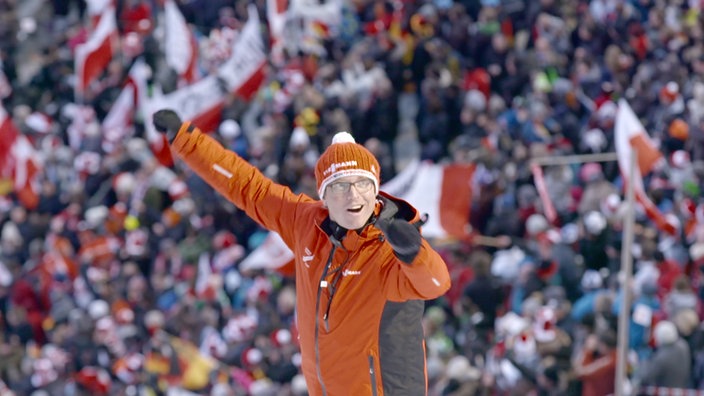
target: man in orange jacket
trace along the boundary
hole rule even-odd
[[[182,122],[172,110],[160,110],[152,117],[157,130],[167,134],[173,152],[209,184],[264,227],[279,234],[295,255],[296,306],[303,370],[310,395],[427,395],[424,338],[421,322],[425,300],[440,297],[450,288],[450,280],[446,264],[421,235],[419,212],[406,202],[379,191],[380,169],[377,159],[346,132],[336,134],[331,144],[317,161],[315,173],[320,201],[303,194],[294,194],[290,189],[267,178],[257,169],[188,122]]]

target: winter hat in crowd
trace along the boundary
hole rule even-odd
[[[548,230],[550,226],[546,218],[541,214],[536,213],[529,216],[526,221],[526,233],[530,236],[535,236],[539,234]]]
[[[700,319],[697,313],[694,309],[690,308],[684,308],[677,311],[677,312],[672,319],[673,324],[677,327],[678,333],[685,337],[692,335],[699,325]]]
[[[677,118],[672,121],[668,127],[668,133],[671,137],[683,141],[688,139],[689,133],[689,125],[685,121],[680,118]]]
[[[594,270],[586,270],[583,275],[581,279],[580,285],[584,291],[591,291],[600,289],[603,285],[603,280],[601,275],[598,271]]]
[[[232,119],[225,119],[219,126],[218,131],[223,138],[230,139],[234,139],[240,136],[241,132],[241,128],[238,122]]]
[[[316,164],[315,173],[319,197],[323,198],[324,193],[327,186],[337,179],[348,176],[361,176],[369,178],[374,181],[375,191],[378,194],[380,179],[380,169],[379,162],[370,151],[363,146],[356,143],[352,135],[347,132],[338,132],[333,138],[332,143],[319,158]]]
[[[670,321],[665,320],[657,323],[654,329],[654,338],[656,346],[661,346],[670,345],[676,342],[679,337],[677,328],[674,323]]]

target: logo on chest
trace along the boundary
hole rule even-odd
[[[357,270],[355,270],[345,269],[342,274],[345,277],[350,276],[354,276],[361,275],[361,271]]]

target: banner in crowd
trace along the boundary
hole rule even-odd
[[[91,28],[94,29],[98,25],[101,18],[109,7],[115,7],[115,0],[86,0],[86,7],[87,13],[90,19],[91,24]]]
[[[302,52],[308,54],[314,54],[322,56],[326,51],[322,41],[336,36],[342,24],[342,16],[343,2],[339,0],[329,1],[322,3],[316,3],[298,0],[291,0],[288,5],[282,36],[282,45],[290,53]]]
[[[103,10],[96,27],[91,33],[88,39],[85,43],[78,45],[75,50],[75,71],[76,75],[75,92],[77,100],[81,101],[88,86],[101,74],[112,59],[115,51],[115,41],[119,39],[115,13],[115,8],[110,5]]]
[[[165,35],[164,50],[166,63],[178,73],[180,79],[188,83],[196,82],[197,76],[198,44],[193,34],[189,28],[184,17],[173,0],[166,0],[164,4],[164,23]]]
[[[393,179],[383,185],[381,189],[397,197],[407,201],[417,208],[421,214],[426,213],[429,220],[423,225],[423,234],[426,238],[449,239],[447,238],[462,239],[468,237],[469,217],[471,205],[474,165],[468,164],[448,164],[444,165],[421,161],[415,161],[410,164]]]
[[[204,131],[215,131],[219,123],[227,92],[235,94],[247,100],[251,99],[255,95],[264,79],[264,68],[266,64],[267,57],[260,29],[259,17],[255,6],[249,6],[249,18],[233,46],[232,55],[224,64],[220,66],[217,73],[209,75],[195,83],[166,94],[161,93],[157,88],[154,94],[142,103],[142,110],[145,115],[145,124],[148,135],[155,133],[151,120],[153,113],[163,108],[173,109],[183,120],[190,120]]]
[[[20,133],[12,121],[11,117],[1,105],[0,108],[0,194],[14,192],[22,205],[29,209],[35,209],[39,202],[39,187],[36,180],[42,168],[39,158],[32,144],[27,137]]]
[[[138,58],[131,67],[122,90],[113,104],[110,110],[103,120],[101,127],[103,138],[103,148],[108,152],[123,143],[133,132],[133,120],[139,101],[139,94],[146,92],[146,81],[151,72],[149,68],[142,58]]]
[[[644,188],[643,177],[651,171],[662,158],[662,154],[652,141],[628,103],[625,99],[620,99],[618,105],[618,111],[615,122],[615,144],[618,157],[619,169],[624,181],[624,187],[633,182],[635,198],[643,207],[647,215],[659,229],[673,235],[677,232],[674,225],[670,223],[648,196]],[[631,178],[630,166],[634,152],[638,157]]]

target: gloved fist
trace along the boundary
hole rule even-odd
[[[162,109],[153,114],[153,122],[154,126],[159,132],[166,133],[167,138],[169,142],[172,142],[181,126],[182,122],[180,118],[173,110],[167,109]]]
[[[399,219],[380,219],[374,224],[381,230],[392,247],[397,257],[409,265],[414,260],[420,249],[422,238],[418,228],[407,221]]]

